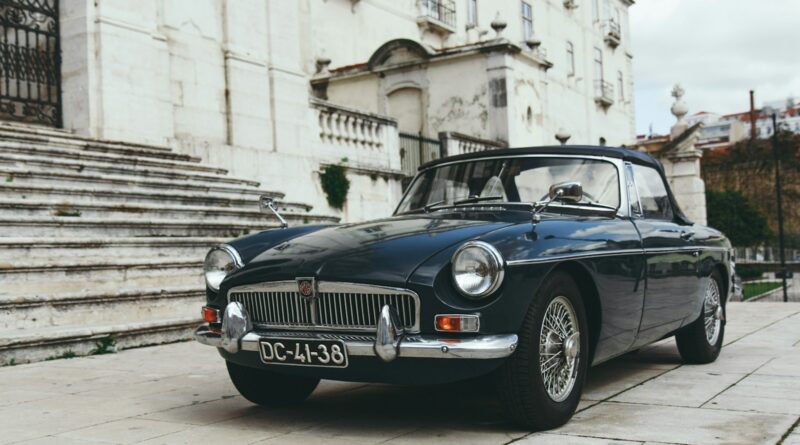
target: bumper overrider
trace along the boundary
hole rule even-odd
[[[374,340],[369,336],[339,336],[345,344],[349,356],[377,357],[387,363],[399,358],[456,359],[496,359],[510,356],[516,349],[519,337],[515,334],[487,335],[459,338],[449,338],[432,335],[408,334],[404,331],[393,308],[385,304],[380,312]],[[232,354],[243,351],[259,352],[260,337],[276,335],[274,331],[264,332],[256,331],[244,306],[238,302],[231,302],[225,308],[220,331],[206,324],[200,325],[196,330],[194,336],[197,341],[203,344],[220,348]],[[333,334],[313,332],[279,332],[279,334],[291,337],[330,339]]]

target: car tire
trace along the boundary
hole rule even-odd
[[[516,423],[534,430],[547,430],[563,425],[572,417],[579,403],[589,364],[589,333],[584,304],[578,286],[569,274],[557,271],[544,282],[529,307],[520,332],[517,350],[498,371],[498,391],[501,402],[508,416]],[[545,324],[545,316],[552,322],[554,309],[561,316],[565,315],[571,319],[571,328],[560,332],[573,340],[566,343],[569,348],[555,346],[560,339],[549,323]],[[548,382],[552,383],[556,374],[570,377],[567,383],[547,386]],[[564,374],[551,370],[553,365]]]
[[[227,361],[227,368],[231,381],[242,396],[249,401],[256,404],[269,407],[290,405],[299,403],[307,399],[319,383],[320,379],[288,375],[277,373],[267,370],[243,366]]]
[[[675,336],[676,342],[681,356],[685,362],[695,364],[713,363],[720,354],[724,338],[725,322],[724,318],[725,310],[722,281],[719,272],[715,271],[711,276],[705,292],[703,304],[700,316],[695,321],[681,329]]]

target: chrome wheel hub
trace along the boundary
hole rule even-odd
[[[565,400],[570,394],[577,379],[578,365],[580,349],[580,333],[576,313],[571,303],[566,297],[558,296],[550,302],[545,312],[540,333],[540,372],[546,390],[551,399],[557,402]]]
[[[719,335],[724,314],[720,299],[720,293],[715,279],[710,279],[706,292],[703,308],[703,317],[707,341],[711,345],[716,345]]]

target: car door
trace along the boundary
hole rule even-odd
[[[638,197],[639,205],[633,216],[634,223],[640,234],[645,255],[645,297],[644,306],[637,343],[644,343],[657,339],[679,327],[691,309],[699,286],[696,270],[697,259],[699,252],[693,248],[693,232],[692,227],[678,220],[662,176],[654,167],[635,164],[629,164],[625,170],[632,175]]]

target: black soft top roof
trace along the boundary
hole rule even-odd
[[[661,170],[662,168],[659,162],[647,153],[642,152],[619,147],[599,146],[571,145],[561,146],[552,146],[525,147],[490,150],[447,157],[431,161],[420,166],[420,170],[448,162],[478,158],[495,157],[501,157],[513,155],[537,154],[572,155],[581,155],[602,156],[611,157],[649,166]]]

